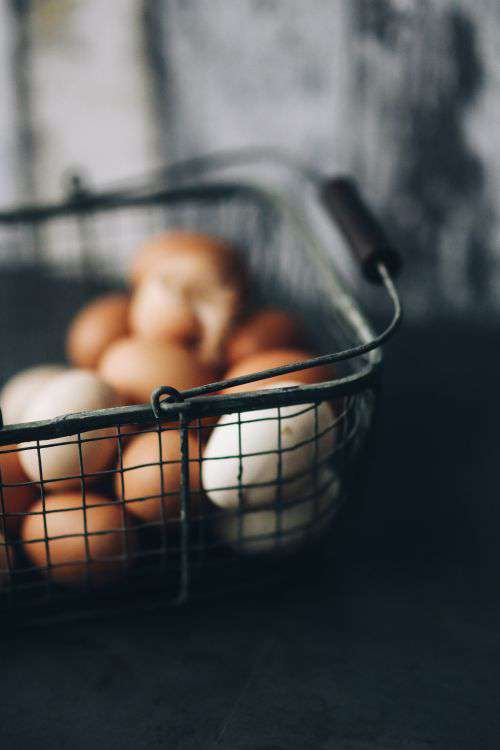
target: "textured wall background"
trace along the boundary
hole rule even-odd
[[[289,147],[326,170],[351,170],[359,179],[406,255],[405,294],[412,315],[425,316],[436,310],[474,315],[500,311],[500,5],[497,0],[160,0],[19,0],[4,4],[0,12],[0,123],[1,133],[0,194],[3,204],[19,198],[52,196],[59,192],[61,173],[68,167],[83,164],[96,184],[138,173],[160,162],[218,148],[259,143]]]

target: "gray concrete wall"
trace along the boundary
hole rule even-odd
[[[30,192],[37,198],[58,194],[62,170],[82,163],[97,184],[145,171],[160,162],[219,148],[257,144],[287,146],[326,171],[348,170],[357,176],[407,258],[404,292],[411,315],[424,316],[438,308],[459,314],[500,312],[500,5],[497,0],[112,0],[50,0],[14,3],[0,18],[1,85],[6,94],[0,107],[1,147],[0,194],[4,202]]]

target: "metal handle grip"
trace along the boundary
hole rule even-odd
[[[348,244],[356,258],[361,265],[363,273],[370,281],[380,282],[381,278],[378,267],[380,263],[384,265],[391,276],[395,276],[401,268],[401,257],[392,247],[383,229],[374,215],[363,199],[356,184],[352,179],[345,177],[336,177],[323,182],[320,191],[320,199],[327,211],[333,218],[346,239]]]

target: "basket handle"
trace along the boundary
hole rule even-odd
[[[179,393],[169,387],[161,387],[153,391],[151,400],[154,413],[158,419],[161,412],[161,404],[187,400],[239,385],[247,384],[275,376],[312,368],[324,364],[330,364],[354,358],[368,353],[378,348],[390,338],[400,325],[402,317],[401,303],[392,279],[400,270],[402,263],[399,255],[391,246],[384,231],[371,211],[364,202],[354,181],[346,177],[335,177],[321,182],[319,192],[321,202],[343,233],[353,253],[360,264],[366,278],[382,284],[392,304],[393,311],[391,320],[384,330],[370,340],[339,352],[318,356],[304,361],[201,386]],[[368,379],[373,371],[369,369],[359,376],[350,376],[338,381],[346,393],[358,390],[363,379]],[[161,400],[162,395],[167,395],[168,399]]]
[[[390,276],[396,276],[399,272],[402,264],[400,255],[391,245],[384,230],[371,210],[365,202],[354,180],[349,177],[342,176],[325,180],[320,186],[320,200],[327,211],[334,220],[344,236],[354,256],[361,266],[364,276],[371,281],[379,283],[382,281],[378,266],[383,263]]]

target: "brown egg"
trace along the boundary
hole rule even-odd
[[[258,311],[246,320],[233,332],[228,341],[226,350],[228,366],[231,366],[242,360],[259,352],[273,349],[299,346],[305,342],[305,335],[300,323],[289,314],[279,309],[267,308]]]
[[[125,500],[128,510],[144,523],[158,523],[165,519],[179,518],[180,513],[181,461],[180,432],[175,429],[161,432],[161,457],[162,465],[160,474],[160,440],[157,432],[150,432],[139,435],[130,441],[123,455],[123,473],[118,465],[118,472],[115,476],[115,494],[119,500]],[[199,506],[200,496],[200,454],[196,431],[188,432],[189,458],[189,474],[191,509],[194,513]],[[164,494],[162,495],[162,476]]]
[[[314,357],[313,353],[300,349],[275,349],[263,352],[259,352],[237,363],[227,372],[224,379],[228,379],[306,360]],[[243,385],[236,386],[223,390],[222,393],[232,393],[257,390],[270,385],[292,380],[304,384],[311,384],[330,380],[335,377],[335,369],[333,365],[321,365],[313,368],[289,373]]]
[[[100,357],[112,342],[128,334],[128,320],[129,298],[126,293],[111,293],[99,297],[87,305],[77,314],[69,328],[66,343],[66,349],[68,358],[72,364],[78,367],[91,369],[95,368]]]
[[[40,571],[56,583],[74,587],[84,586],[88,575],[91,586],[102,586],[120,579],[124,572],[125,560],[133,558],[137,547],[137,535],[123,506],[117,503],[112,504],[103,496],[87,493],[85,499],[85,512],[83,508],[83,499],[81,492],[69,492],[46,496],[44,515],[42,499],[38,500],[30,509],[35,514],[25,517],[21,532],[25,553],[34,565],[45,570]],[[87,533],[87,544],[85,538],[85,517]]]
[[[171,386],[179,390],[189,389],[215,380],[217,375],[212,368],[197,362],[192,352],[171,342],[153,342],[131,337],[121,339],[110,346],[101,359],[98,368],[100,376],[113,387],[120,396],[135,403],[149,403],[153,389],[162,385]]]
[[[147,340],[171,340],[194,348],[200,361],[215,364],[221,361],[224,355],[224,343],[241,310],[246,287],[246,275],[238,253],[222,241],[203,235],[185,232],[168,232],[149,242],[137,256],[132,271],[133,280],[136,286],[130,309],[130,324],[132,333]]]
[[[195,306],[184,300],[177,289],[169,289],[161,278],[152,276],[145,279],[137,288],[133,296],[130,309],[130,326],[132,333],[141,338],[152,341],[165,340],[171,340],[191,348],[197,344],[201,337],[201,326],[196,311]]]
[[[29,481],[21,466],[19,456],[15,445],[0,446],[0,525],[8,535],[14,537],[18,530],[23,514],[35,497],[34,487],[30,485],[8,486]]]
[[[199,233],[184,231],[168,231],[147,241],[135,256],[131,269],[131,280],[134,285],[138,284],[150,275],[170,275],[171,270],[172,258],[176,256],[189,257],[196,262],[205,263],[206,269],[218,269],[219,273],[224,281],[242,272],[238,257],[230,246],[220,239]]]

